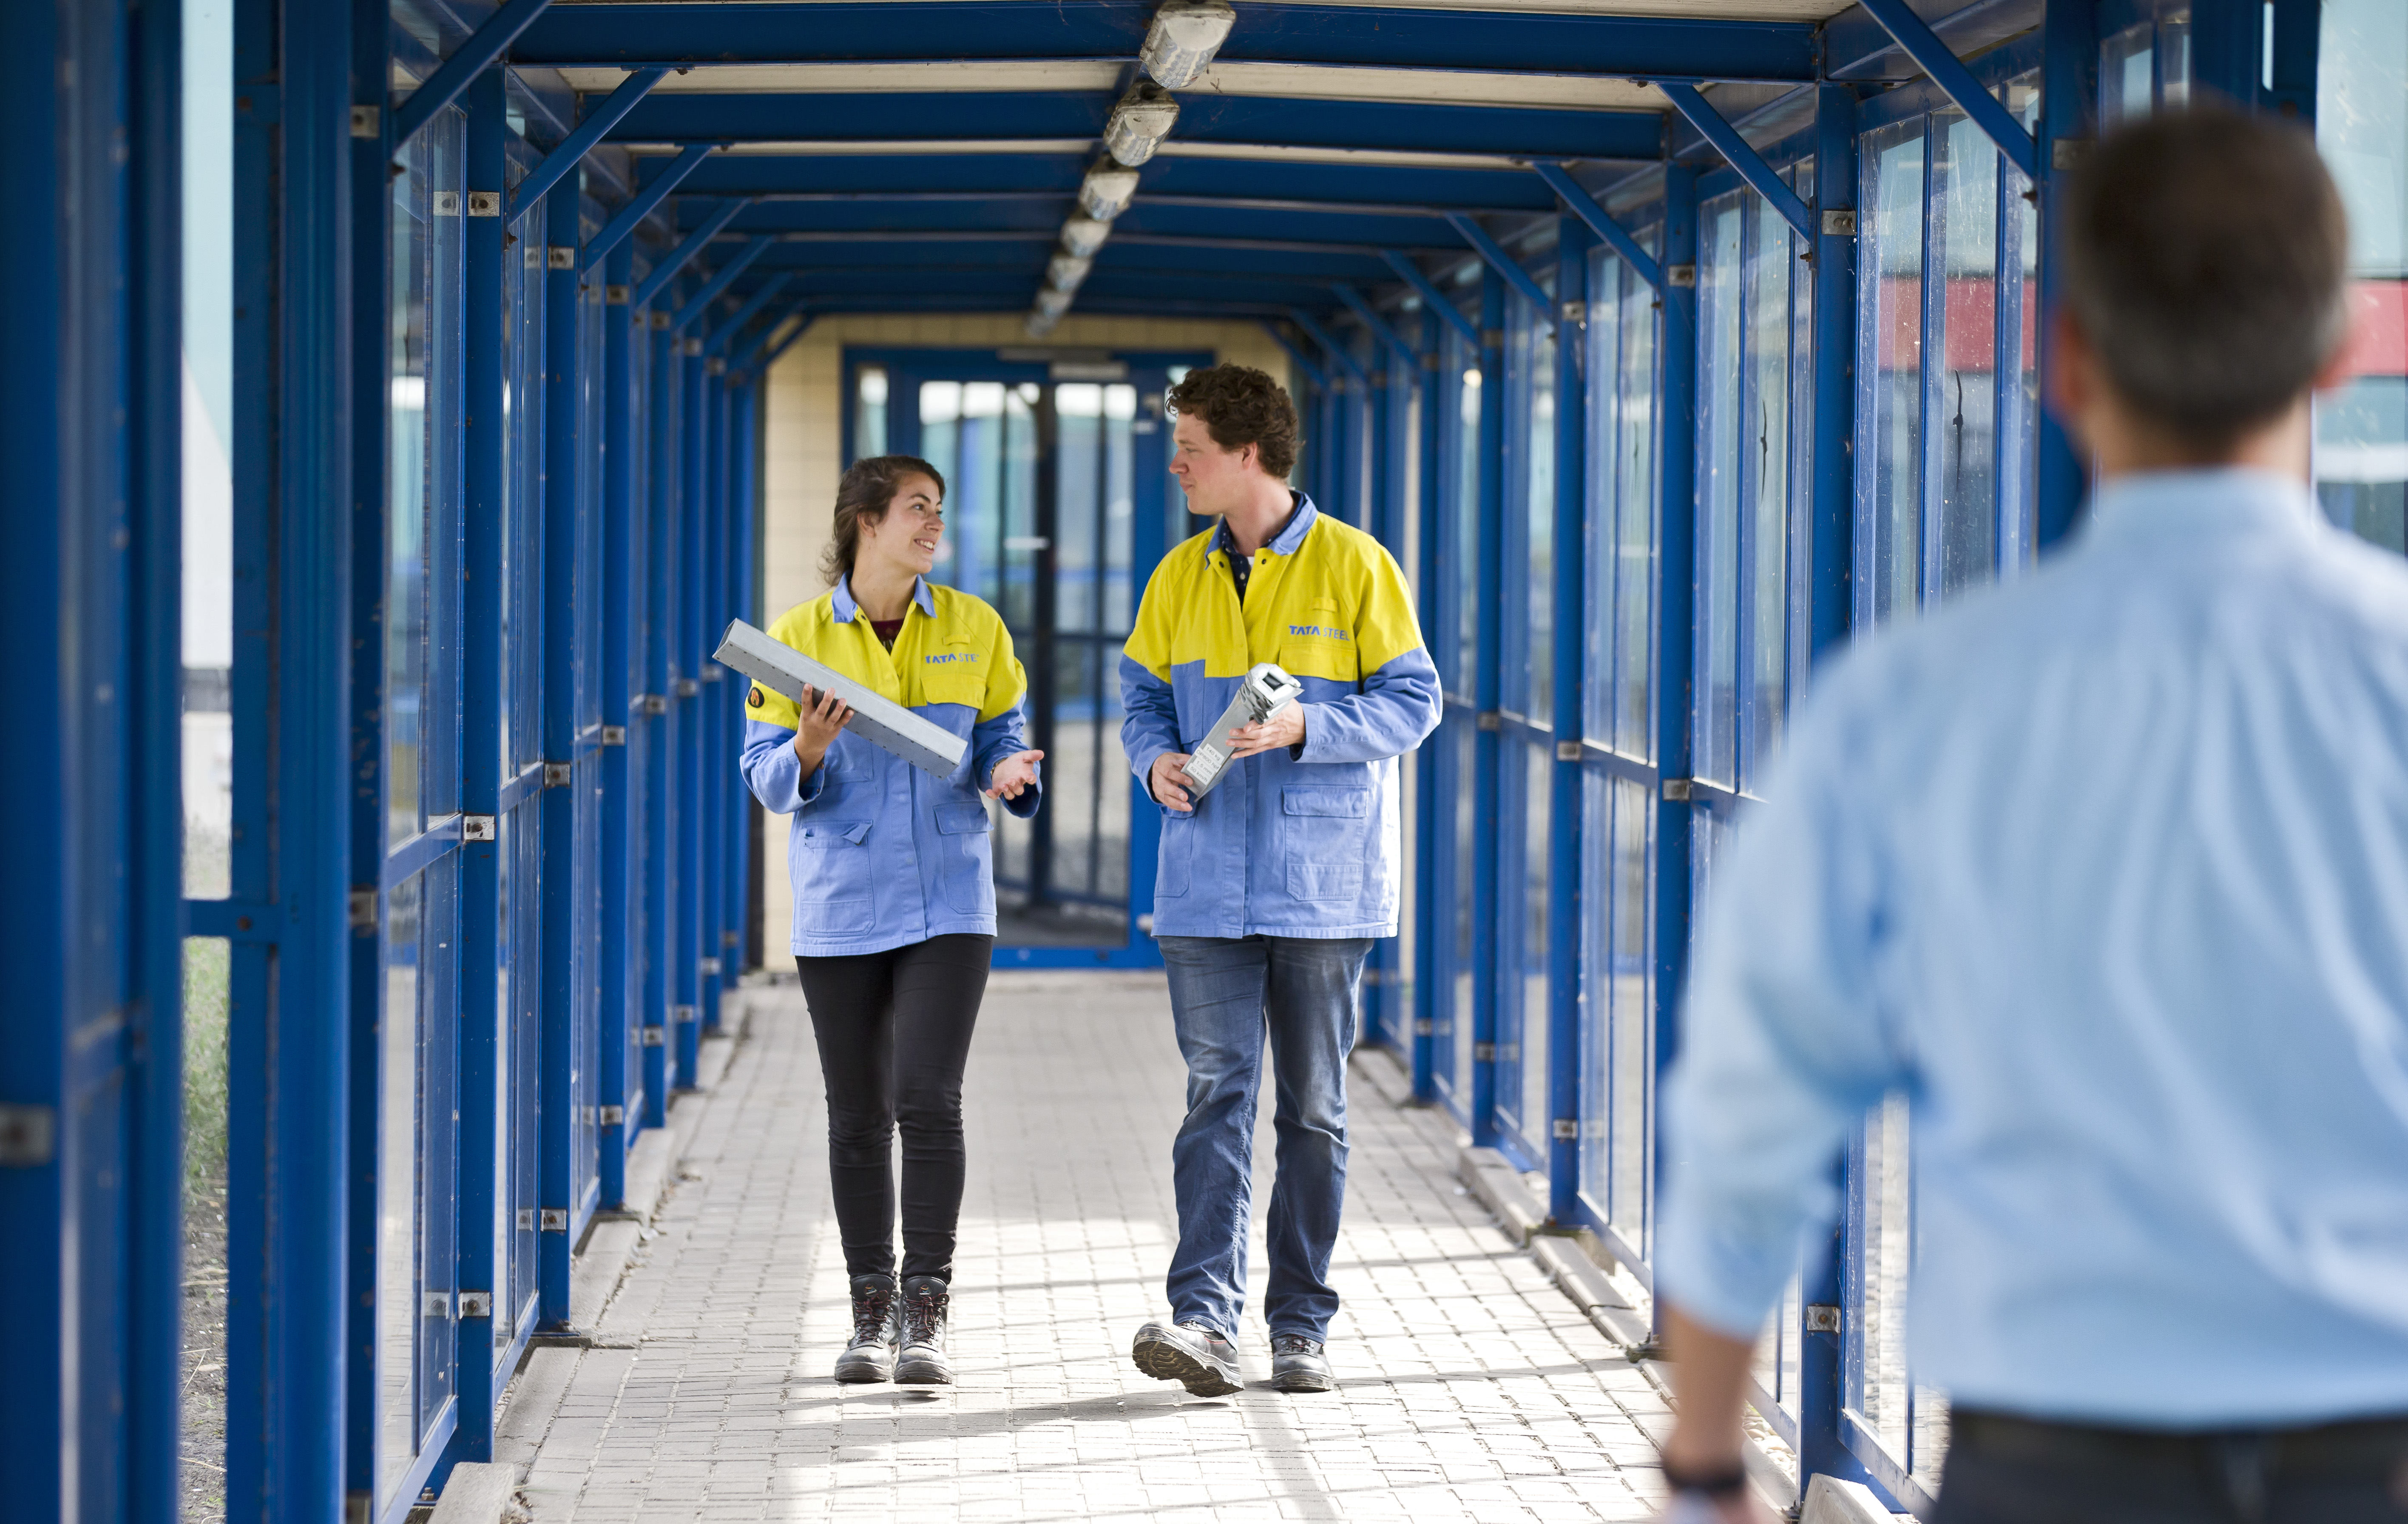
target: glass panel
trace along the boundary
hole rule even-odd
[[[1495,1105],[1500,1127],[1515,1134],[1526,1133],[1535,1098],[1524,1093],[1522,1048],[1525,1016],[1523,918],[1528,907],[1513,891],[1523,879],[1523,862],[1528,844],[1526,824],[1531,807],[1527,795],[1528,775],[1516,754],[1522,749],[1517,736],[1498,735],[1496,827],[1481,840],[1481,848],[1494,854],[1499,903],[1497,909]]]
[[[1660,321],[1653,292],[1626,267],[1622,298],[1625,309],[1644,319],[1622,323],[1616,497],[1626,508],[1617,515],[1614,748],[1626,755],[1649,762],[1655,759],[1653,663],[1656,658],[1654,604],[1659,512],[1656,465],[1656,352]],[[1660,250],[1660,225],[1642,230],[1638,239],[1651,254]]]
[[[1856,628],[1861,631],[1896,617],[1912,617],[1916,607],[1921,556],[1920,398],[1925,123],[1918,119],[1868,134],[1861,147],[1862,244],[1860,254],[1857,439]]]
[[[2039,398],[2036,332],[2039,299],[2037,263],[2041,241],[2031,182],[2011,165],[2002,165],[1999,313],[2000,356],[1997,375],[2015,380],[2003,387],[2000,401],[1999,493],[2000,574],[2010,577],[2030,561],[2034,549]],[[2028,131],[2037,131],[2041,95],[2037,70],[2008,82],[2000,92],[2009,108]]]
[[[2158,22],[2159,98],[2166,108],[2179,108],[2188,102],[2191,72],[2191,15],[2186,6],[2161,14]]]
[[[1476,693],[1480,656],[1481,516],[1480,421],[1484,389],[1478,356],[1470,345],[1457,336],[1450,338],[1450,369],[1459,377],[1453,436],[1455,494],[1452,510],[1457,640],[1455,694],[1469,702]]]
[[[422,829],[421,760],[425,665],[430,432],[428,428],[431,272],[438,155],[437,122],[397,149],[391,194],[392,280],[389,314],[390,511],[387,546],[386,618],[388,845],[405,841]]]
[[[1506,343],[1505,532],[1506,615],[1500,675],[1503,706],[1543,726],[1552,722],[1553,527],[1555,508],[1555,338],[1542,312],[1517,292],[1509,295]]]
[[[1792,280],[1797,280],[1800,306],[1807,295],[1800,274],[1805,268],[1787,222],[1769,202],[1751,197],[1754,213],[1748,264],[1747,402],[1742,414],[1747,484],[1746,596],[1742,620],[1744,678],[1738,721],[1736,783],[1748,788],[1777,750],[1784,709],[1788,637],[1787,573],[1790,517]]]
[[[1852,1177],[1860,1184],[1862,1218],[1850,1268],[1848,1293],[1854,1332],[1845,1342],[1848,1402],[1892,1456],[1903,1458],[1909,1455],[1909,1420],[1904,1334],[1905,1294],[1911,1261],[1911,1172],[1907,1140],[1908,1104],[1902,1096],[1891,1095],[1865,1123]]]
[[[1653,955],[1653,790],[1645,784],[1617,778],[1612,784],[1613,809],[1611,837],[1612,902],[1607,962],[1611,1057],[1609,1126],[1611,1157],[1607,1220],[1641,1255],[1653,1255],[1649,1186],[1654,1176],[1652,1108],[1655,1092]]]
[[[1459,1080],[1458,1111],[1468,1111],[1475,1024],[1474,946],[1474,886],[1482,825],[1475,788],[1478,732],[1469,713],[1458,709],[1453,717],[1455,784],[1453,881],[1452,1018],[1454,1026],[1454,1073]]]
[[[1595,743],[1611,747],[1612,738],[1612,712],[1614,558],[1618,539],[1618,515],[1627,509],[1616,495],[1620,395],[1619,382],[1622,261],[1601,249],[1590,255],[1588,316],[1584,364],[1588,380],[1585,460],[1587,515],[1583,618],[1586,633],[1581,733]]]
[[[2317,137],[2348,210],[2357,311],[2346,385],[2316,398],[2315,468],[2318,497],[2332,522],[2394,552],[2408,551],[2408,9],[2389,0],[2326,0],[2322,12],[2318,69]]]
[[[418,1435],[416,1352],[422,1313],[418,1274],[421,1134],[419,1100],[422,971],[422,875],[406,881],[388,895],[384,1003],[378,1056],[380,1083],[379,1149],[375,1163],[379,1206],[376,1293],[378,1416],[377,1490],[385,1499],[415,1454]]]
[[[1521,1115],[1524,1138],[1538,1157],[1545,1158],[1551,1146],[1549,925],[1553,758],[1551,747],[1526,744],[1518,747],[1523,776],[1525,837],[1522,868],[1522,953],[1518,996],[1520,1008]]]
[[[1698,398],[1699,435],[1696,557],[1698,582],[1697,697],[1693,719],[1696,775],[1728,785],[1735,781],[1740,556],[1742,456],[1754,435],[1742,404],[1745,205],[1752,193],[1732,193],[1701,208],[1698,279]]]
[[[2154,93],[2154,25],[2145,22],[2111,36],[2100,43],[2100,115],[2102,132],[2129,118],[2146,115],[2151,110]]]
[[[1951,111],[1934,118],[1930,242],[1942,273],[1939,363],[1926,367],[1930,451],[1927,486],[1938,536],[1935,567],[1928,568],[1926,582],[1943,598],[1993,579],[1997,558],[1996,386],[1999,152],[1971,120]]]
[[[180,150],[182,304],[181,309],[180,755],[185,896],[224,899],[229,894],[233,736],[230,708],[234,619],[231,448],[233,378],[233,28],[230,7],[187,6],[182,22]],[[222,1014],[226,942],[186,942],[188,970],[194,956],[206,955],[216,1008]],[[222,1178],[222,1069],[220,1061],[216,1110],[218,1176]],[[195,1272],[208,1268],[196,1250]],[[222,1367],[222,1350],[208,1357]]]
[[[887,414],[889,377],[883,367],[865,366],[856,372],[853,421],[853,456],[856,460],[888,453]]]

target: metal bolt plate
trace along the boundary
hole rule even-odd
[[[601,727],[600,741],[603,746],[624,746],[626,742],[626,731],[624,726],[606,726]]]
[[[645,1025],[640,1029],[640,1045],[646,1047],[659,1047],[665,1044],[665,1028],[659,1025]]]
[[[572,763],[548,761],[543,764],[543,783],[545,787],[565,786],[571,782]]]
[[[379,891],[375,885],[355,885],[348,893],[348,916],[350,926],[355,930],[372,931],[377,927]]]
[[[1662,797],[1666,801],[1684,802],[1693,798],[1693,781],[1685,778],[1670,778],[1662,781]]]
[[[1484,711],[1478,713],[1476,717],[1476,728],[1482,731],[1497,732],[1501,730],[1501,712],[1495,711]]]
[[[668,711],[668,701],[665,696],[652,694],[640,695],[636,705],[638,712],[649,716],[658,716],[666,714]]]
[[[665,330],[669,326],[669,314],[665,311],[653,311],[651,315],[651,327],[656,331]]]
[[[615,306],[628,305],[631,298],[631,287],[624,283],[608,283],[606,287],[606,304]]]
[[[448,1291],[430,1291],[423,1294],[423,1316],[428,1318],[450,1320],[452,1309],[452,1297]]]
[[[741,941],[740,934],[734,930],[724,930],[723,934],[723,946],[729,949],[739,947]]]
[[[1806,1331],[1838,1333],[1843,1331],[1842,1308],[1832,1304],[1808,1304],[1804,1310],[1804,1325]]]
[[[682,340],[681,352],[686,357],[699,357],[702,351],[702,340],[698,338],[688,338]]]
[[[2054,139],[2051,144],[2051,167],[2056,170],[2070,170],[2079,165],[2094,147],[2093,140],[2086,137],[2067,137]]]
[[[624,1108],[619,1105],[606,1105],[599,1108],[599,1123],[605,1127],[619,1127],[624,1125]]]
[[[1496,1060],[1497,1053],[1497,1045],[1492,1042],[1475,1042],[1473,1046],[1473,1056],[1475,1062],[1492,1062]]]
[[[1565,299],[1560,304],[1560,320],[1567,324],[1576,326],[1584,325],[1586,321],[1586,302],[1577,299]]]
[[[1828,209],[1821,213],[1820,229],[1823,236],[1854,237],[1857,235],[1857,213],[1853,209]]]
[[[461,839],[465,841],[491,841],[497,839],[497,818],[491,815],[465,814],[461,822]]]
[[[515,1225],[519,1230],[532,1230],[535,1227],[535,1215],[533,1208],[521,1208],[516,1211]]]
[[[574,246],[558,245],[548,247],[548,269],[557,271],[575,270],[577,251]]]
[[[1413,1032],[1415,1036],[1433,1036],[1435,1031],[1435,1022],[1429,1018],[1417,1018],[1413,1024]]]
[[[698,681],[708,683],[722,683],[726,675],[726,669],[715,665],[705,667],[698,676]]]
[[[460,216],[462,211],[460,193],[452,191],[437,191],[432,194],[432,213],[437,216]]]
[[[696,1020],[696,1006],[690,1004],[680,1004],[672,1007],[672,1020],[680,1024],[691,1024]]]
[[[547,1208],[540,1211],[540,1230],[548,1232],[564,1232],[567,1230],[569,1214],[566,1209]]]
[[[380,108],[375,105],[356,106],[350,108],[350,133],[353,138],[376,138],[380,134]]]
[[[492,1311],[492,1298],[489,1292],[465,1290],[459,1293],[459,1315],[462,1319],[490,1317]]]
[[[698,958],[698,971],[701,977],[716,977],[721,973],[722,962],[718,957],[711,956]]]
[[[1580,762],[1584,755],[1583,742],[1575,740],[1560,740],[1556,743],[1555,757],[1560,762]]]
[[[50,1106],[33,1104],[0,1105],[0,1168],[37,1168],[49,1165],[55,1156],[55,1112]]]
[[[1578,1120],[1568,1118],[1554,1118],[1552,1122],[1552,1138],[1555,1141],[1577,1142],[1581,1133]]]
[[[699,684],[696,680],[689,678],[681,678],[675,681],[674,691],[678,698],[689,698],[696,697],[699,691]]]
[[[1695,264],[1683,264],[1667,266],[1665,270],[1668,284],[1673,288],[1693,289],[1697,284],[1697,269]]]
[[[467,195],[467,216],[472,217],[499,217],[502,210],[502,200],[500,193],[470,191]]]
[[[724,375],[726,371],[726,361],[722,357],[714,356],[706,362],[705,370],[707,375],[716,377]]]

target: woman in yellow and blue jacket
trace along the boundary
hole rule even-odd
[[[764,808],[794,816],[787,857],[795,908],[792,944],[814,1028],[827,1095],[831,1185],[853,1290],[855,1333],[836,1364],[837,1380],[948,1384],[953,1379],[944,1345],[954,1237],[965,1172],[960,1085],[996,934],[988,798],[1025,819],[1039,808],[1040,753],[1025,748],[1025,674],[1000,615],[978,597],[927,582],[942,539],[942,476],[912,456],[879,456],[854,464],[841,481],[824,569],[832,590],[777,619],[771,636],[969,742],[962,767],[939,780],[844,729],[851,712],[835,696],[806,694],[802,704],[756,685],[750,690],[742,772]],[[903,1138],[900,1285],[893,1247],[897,1215],[891,1155],[897,1128]]]

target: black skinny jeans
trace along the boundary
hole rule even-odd
[[[901,1214],[903,1276],[934,1275],[950,1281],[966,1162],[961,1100],[964,1067],[992,959],[993,936],[955,933],[875,954],[796,958],[814,1029],[826,1090],[832,1192],[849,1274],[895,1273],[896,1190],[891,1149],[898,1128],[902,1138]]]

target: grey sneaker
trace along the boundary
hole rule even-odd
[[[902,1349],[893,1378],[899,1385],[953,1385],[954,1374],[944,1346],[949,1313],[949,1288],[947,1281],[934,1275],[908,1276],[903,1283],[902,1310]]]
[[[1273,1359],[1272,1384],[1279,1390],[1292,1392],[1326,1391],[1333,1388],[1334,1383],[1323,1342],[1297,1334],[1275,1335],[1272,1341]]]
[[[1130,1351],[1137,1368],[1154,1379],[1179,1381],[1190,1394],[1209,1397],[1228,1395],[1241,1389],[1235,1348],[1227,1339],[1198,1321],[1170,1327],[1151,1322],[1140,1328]]]
[[[901,1305],[893,1275],[867,1274],[851,1278],[854,1330],[852,1339],[836,1362],[834,1378],[842,1383],[884,1382],[892,1378],[902,1330]]]

